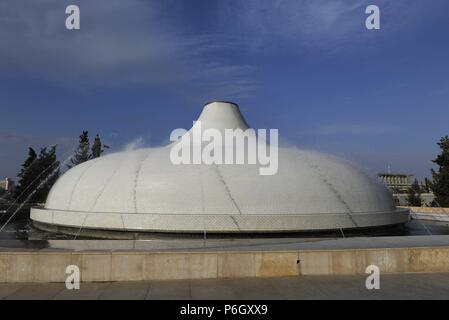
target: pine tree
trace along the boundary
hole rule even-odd
[[[48,151],[47,148],[42,148],[38,159],[36,162],[36,171],[42,173],[37,180],[35,192],[29,200],[29,202],[34,203],[41,203],[45,201],[50,190],[53,185],[59,177],[60,173],[60,164],[56,157],[56,146],[51,146]]]
[[[18,175],[19,179],[18,183],[14,191],[14,198],[20,197],[22,193],[25,193],[29,188],[28,187],[34,179],[34,173],[31,168],[33,163],[37,160],[37,154],[33,148],[29,147],[28,152],[28,156],[22,165],[22,167]]]
[[[408,201],[409,206],[413,206],[418,207],[422,206],[421,191],[421,189],[419,183],[417,179],[415,179],[413,183],[408,192],[407,203]]]
[[[98,134],[97,134],[95,138],[94,142],[91,149],[92,153],[92,158],[97,158],[101,156],[101,155],[104,151],[102,148],[103,146],[100,138]]]
[[[52,146],[48,151],[46,147],[41,149],[38,157],[33,148],[29,148],[29,154],[22,167],[23,167],[19,175],[20,179],[19,184],[15,191],[15,197],[19,202],[38,203],[45,202],[47,196],[49,191],[59,176],[59,163],[56,159],[56,146]]]
[[[88,134],[88,131],[83,131],[81,135],[79,137],[79,144],[77,150],[76,150],[74,155],[71,159],[71,164],[67,166],[70,168],[87,161],[91,158],[91,155],[89,155],[89,150],[90,146]]]
[[[435,201],[436,205],[443,207],[449,207],[449,138],[446,134],[446,136],[441,138],[439,142],[437,143],[441,150],[441,152],[436,158],[433,162],[439,166],[437,171],[431,169],[433,179],[432,186],[432,190],[435,196]]]

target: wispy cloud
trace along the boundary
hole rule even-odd
[[[325,125],[321,125],[312,130],[313,134],[324,135],[377,135],[396,133],[401,129],[395,126],[375,125],[349,124],[327,124]]]
[[[223,38],[219,41],[214,41],[214,35],[188,32],[185,27],[169,14],[173,3],[152,2],[133,0],[125,1],[111,0],[106,2],[81,0],[77,2],[81,10],[81,30],[69,31],[65,29],[65,8],[69,3],[65,1],[47,0],[36,2],[18,0],[0,3],[0,40],[3,44],[0,49],[0,70],[17,75],[21,73],[26,75],[55,81],[68,86],[113,86],[133,84],[154,85],[186,85],[190,88],[195,88],[195,83],[205,82],[209,84],[209,91],[229,89],[232,95],[248,95],[254,88],[252,83],[242,87],[235,91],[236,81],[250,81],[251,67],[217,59],[215,54],[222,46],[233,47],[234,43]],[[216,79],[220,79],[220,83],[216,84]]]
[[[76,2],[81,7],[81,31],[69,31],[65,29],[65,8],[69,1],[45,0],[37,2],[21,0],[0,2],[0,41],[4,44],[0,48],[0,71],[52,80],[69,87],[114,86],[135,84],[179,87],[179,91],[189,92],[194,91],[206,98],[219,97],[237,98],[253,96],[258,84],[255,80],[255,67],[247,63],[240,63],[238,59],[227,59],[224,53],[239,54],[246,49],[253,49],[261,52],[286,45],[302,50],[318,49],[325,53],[354,49],[354,45],[381,35],[390,36],[412,19],[421,13],[429,4],[414,3],[412,7],[405,1],[394,1],[378,0],[376,4],[381,5],[384,27],[380,33],[367,32],[364,28],[365,8],[369,1],[344,0],[282,0],[270,1],[258,0],[222,1],[209,6],[206,23],[211,25],[206,33],[195,32],[187,24],[192,23],[192,17],[181,19],[173,13],[182,5],[175,1],[160,1],[118,0],[100,1],[80,0]]]
[[[374,2],[367,0],[277,0],[273,1],[255,0],[248,0],[244,1],[224,1],[220,9],[221,15],[221,22],[224,30],[230,30],[239,37],[244,37],[247,41],[247,48],[258,50],[276,49],[281,44],[301,50],[320,50],[327,53],[344,52],[364,48],[359,44],[364,44],[370,47],[376,44],[383,38],[392,38],[400,31],[413,29],[417,25],[414,20],[422,16],[435,5],[434,1],[416,2],[412,5],[407,1],[397,1],[379,0]],[[365,10],[368,4],[377,4],[381,10],[381,30],[376,32],[368,32],[365,27]]]

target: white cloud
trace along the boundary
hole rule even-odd
[[[216,59],[214,53],[223,46],[233,47],[234,43],[223,40],[214,42],[214,35],[188,33],[183,25],[170,15],[172,3],[163,3],[132,0],[124,1],[113,0],[105,1],[77,1],[81,12],[81,30],[71,31],[65,29],[65,8],[69,3],[65,1],[47,0],[37,2],[16,0],[0,3],[0,40],[3,44],[0,48],[0,70],[17,75],[23,74],[41,79],[51,80],[70,87],[111,86],[132,84],[184,86],[198,90],[196,83],[205,82],[209,84],[208,92],[212,97],[216,89],[223,91],[223,87],[219,88],[215,83],[217,79],[229,87],[231,95],[247,95],[253,88],[252,84],[239,88],[239,93],[233,87],[237,81],[244,79],[250,83],[251,67]]]

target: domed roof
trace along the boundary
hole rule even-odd
[[[273,175],[261,175],[257,164],[173,164],[170,158],[171,148],[178,142],[159,148],[148,148],[111,154],[81,164],[67,171],[51,189],[44,209],[33,209],[32,216],[34,221],[67,226],[101,229],[179,232],[273,232],[367,227],[400,223],[408,220],[408,214],[396,210],[389,192],[383,185],[347,163],[321,153],[290,148],[278,148],[278,172]],[[199,118],[202,130],[209,128],[223,130],[228,128],[245,130],[248,126],[241,114],[237,105],[225,102],[213,102],[205,106]]]

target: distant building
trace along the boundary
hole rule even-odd
[[[410,177],[414,176],[410,174],[392,173],[379,173],[378,176],[387,187],[395,193],[407,193],[411,186],[412,185]]]
[[[411,174],[395,173],[378,173],[378,176],[383,183],[389,188],[391,192],[396,205],[401,206],[408,206],[408,200],[407,202],[408,193],[412,185],[412,180],[411,177],[415,176]],[[422,192],[421,195],[423,206],[430,206],[434,199],[434,194],[431,192]]]
[[[13,190],[14,186],[14,181],[9,178],[5,178],[4,180],[0,180],[0,190],[3,191],[7,191],[11,192]]]

